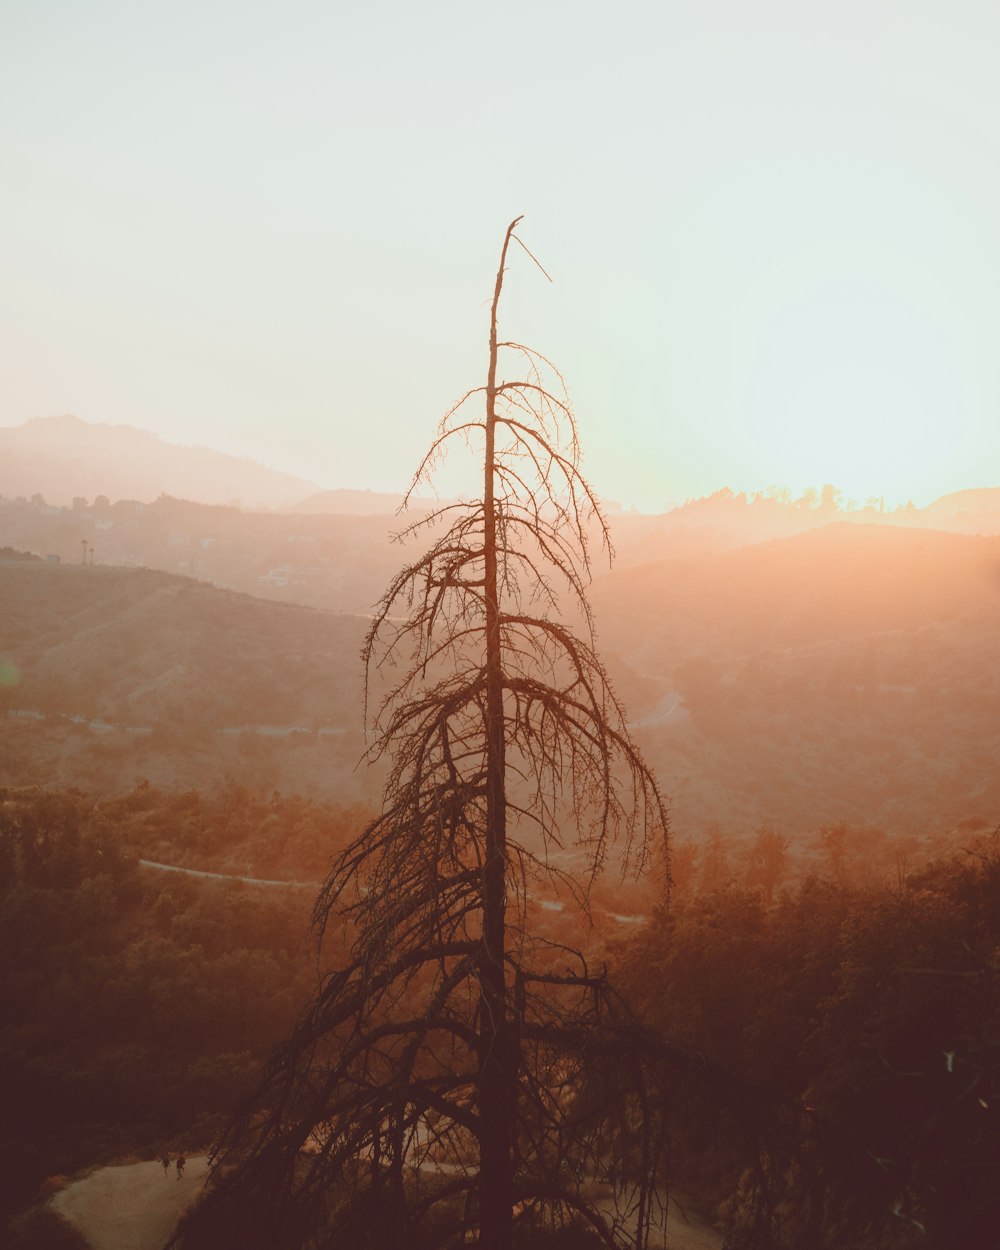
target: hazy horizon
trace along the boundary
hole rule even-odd
[[[958,492],[994,489],[997,481],[984,477],[979,481],[967,482],[948,491],[927,493],[925,497],[893,497],[882,492],[862,499],[849,498],[837,482],[824,478],[791,486],[786,482],[769,481],[764,485],[747,486],[735,481],[720,482],[703,493],[676,499],[667,499],[658,507],[643,507],[629,501],[602,496],[602,502],[613,508],[652,516],[671,511],[692,502],[729,490],[736,496],[771,495],[785,491],[794,501],[812,491],[818,496],[821,486],[832,485],[838,492],[837,507],[843,510],[874,505],[890,511],[911,503],[918,508],[926,507],[942,497]],[[11,424],[0,422],[0,429],[16,430],[29,422],[71,418],[91,427],[126,430],[154,437],[167,446],[182,450],[228,456],[252,464],[277,475],[301,478],[303,489],[314,487],[317,493],[337,493],[404,495],[410,484],[410,479],[381,487],[372,486],[368,482],[328,484],[299,474],[285,465],[263,461],[239,451],[229,450],[202,442],[179,442],[160,432],[125,422],[88,421],[74,412],[41,415]],[[434,498],[434,490],[423,484],[417,492],[417,498]],[[240,499],[240,506],[247,511],[259,510],[251,501]],[[218,502],[230,502],[220,492]],[[59,503],[59,499],[46,497],[48,502]],[[288,505],[304,501],[289,499]],[[260,505],[268,510],[274,505]]]

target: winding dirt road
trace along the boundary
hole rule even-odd
[[[52,1199],[52,1207],[80,1231],[93,1250],[160,1250],[184,1211],[200,1193],[207,1171],[207,1159],[203,1156],[189,1159],[183,1180],[177,1181],[173,1167],[165,1177],[161,1163],[151,1162],[99,1169],[61,1191]],[[671,1250],[721,1250],[722,1236],[693,1217],[689,1220],[675,1203],[671,1201],[666,1230],[661,1225],[653,1230],[651,1246],[667,1244]]]
[[[200,1193],[207,1173],[207,1157],[189,1158],[183,1179],[177,1180],[173,1165],[166,1176],[160,1162],[148,1162],[100,1169],[73,1183],[52,1198],[52,1207],[79,1230],[94,1250],[160,1250],[184,1211]]]

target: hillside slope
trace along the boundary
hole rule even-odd
[[[662,562],[610,575],[595,584],[593,598],[603,645],[613,647],[636,670],[664,682],[674,691],[678,715],[637,732],[665,787],[673,796],[676,829],[699,836],[714,827],[746,834],[768,821],[797,841],[823,824],[843,821],[921,835],[975,818],[994,824],[1000,816],[1000,539],[871,526],[834,525],[808,534],[693,560]]]
[[[594,585],[592,599],[606,633],[619,645],[623,637],[641,638],[642,652],[670,665],[690,651],[737,655],[917,626],[978,612],[1000,610],[1000,538],[959,535],[932,530],[838,523],[803,534],[690,559],[660,561],[602,576]]]
[[[364,752],[360,647],[368,621],[295,605],[276,604],[154,571],[0,563],[0,785],[78,788],[92,794],[116,794],[145,780],[168,789],[211,789],[228,784],[353,800],[377,798],[382,773],[356,767]]]
[[[253,724],[303,724],[360,725],[361,675],[358,654],[367,624],[362,618],[333,614],[293,604],[276,604],[155,571],[38,564],[0,564],[0,632],[6,660],[17,668],[21,680],[6,692],[11,706],[81,715],[129,725],[149,726],[165,719],[196,719],[207,728]]]

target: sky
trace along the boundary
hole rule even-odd
[[[603,496],[650,512],[714,490],[837,484],[848,498],[924,503],[949,490],[1000,484],[1000,74],[1000,6],[993,0],[663,0],[659,3],[514,0],[499,8],[474,2],[180,0],[157,6],[107,0],[0,0],[0,426],[65,411],[255,458],[329,487],[404,488],[446,407],[485,375],[489,299],[505,224],[524,213],[520,234],[554,279],[550,285],[522,252],[510,258],[501,329],[547,353],[564,372],[577,411],[588,477]],[[443,469],[442,494],[461,489],[459,465]]]

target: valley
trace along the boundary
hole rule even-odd
[[[994,766],[1000,739],[1000,538],[898,527],[841,523],[738,548],[617,568],[595,579],[593,601],[601,646],[638,740],[670,797],[675,838],[700,844],[717,829],[739,842],[766,825],[804,854],[819,827],[844,822],[925,846],[967,822],[987,823],[1000,807],[1000,779]],[[341,801],[373,800],[381,774],[358,766],[365,750],[361,648],[369,617],[249,596],[157,570],[0,561],[3,660],[16,676],[2,688],[3,784],[82,785],[105,793],[149,781],[178,788],[203,787],[221,779]],[[383,535],[385,562],[397,554]]]

